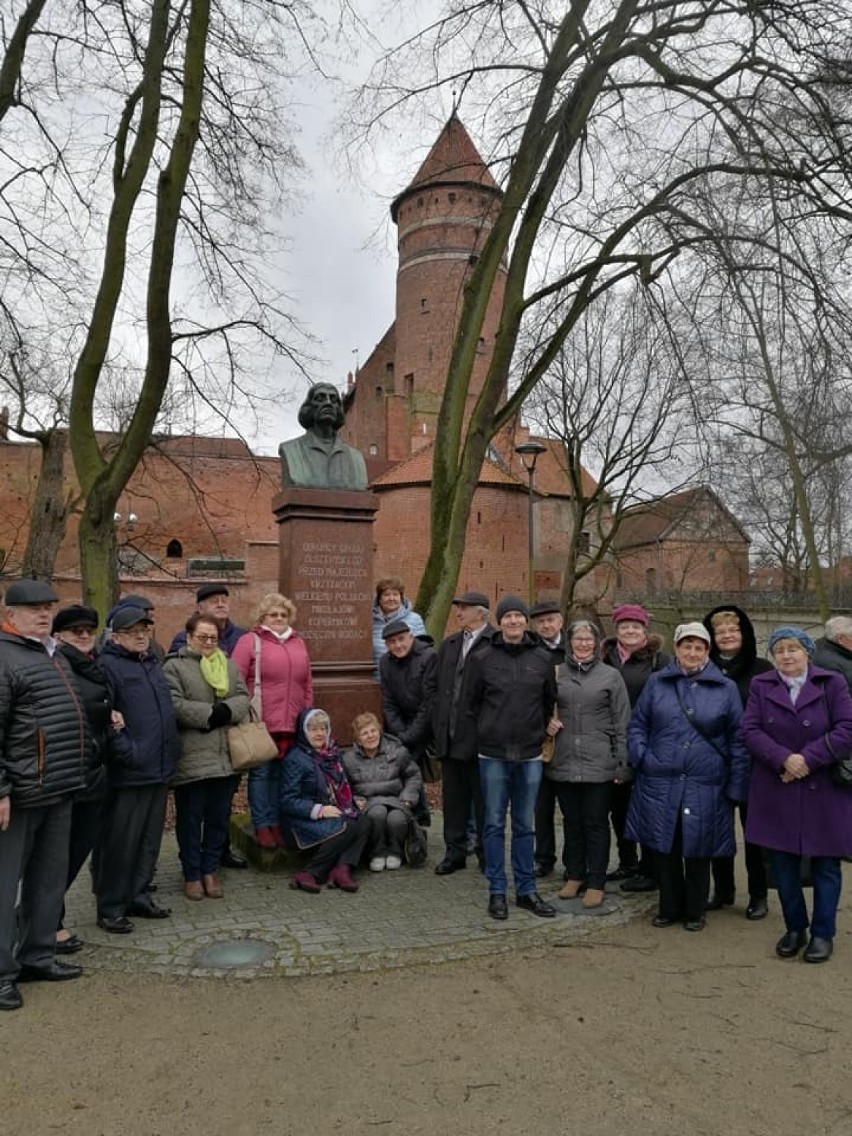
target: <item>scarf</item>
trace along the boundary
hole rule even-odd
[[[227,663],[227,658],[223,651],[218,647],[208,656],[200,656],[200,667],[203,678],[212,687],[217,698],[224,698],[228,693],[230,685]]]
[[[698,666],[690,668],[686,668],[682,664],[678,663],[678,668],[683,675],[687,677],[692,677],[698,674],[705,669],[709,662],[709,656]]]
[[[635,652],[647,646],[648,641],[646,637],[641,644],[638,644],[635,648],[629,649],[625,648],[620,642],[616,642],[617,651],[622,664],[626,663],[632,656]]]
[[[293,629],[289,627],[283,632],[278,632],[266,625],[262,624],[262,629],[270,633],[280,642],[288,640],[293,633]]]
[[[795,706],[797,700],[804,684],[807,680],[808,676],[807,669],[803,674],[793,677],[788,677],[782,674],[780,676],[788,690],[792,704]]]
[[[353,792],[340,757],[340,752],[336,742],[331,737],[322,749],[311,749],[313,759],[323,776],[330,801],[339,808],[343,816],[353,819],[358,817],[359,811],[354,802]]]

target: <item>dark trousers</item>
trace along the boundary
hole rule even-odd
[[[15,980],[22,965],[45,968],[53,962],[55,955],[55,935],[60,916],[66,884],[72,803],[68,800],[46,807],[20,808],[12,801],[9,827],[0,833],[0,980]],[[20,903],[16,912],[19,882],[20,886]]]
[[[810,924],[811,935],[832,940],[836,933],[836,914],[841,894],[842,874],[839,857],[815,856],[811,857],[811,874],[814,896],[812,917],[809,921],[801,880],[801,855],[772,850],[769,854],[787,931],[805,931]]]
[[[320,882],[324,882],[333,867],[344,864],[354,869],[360,862],[370,831],[370,822],[366,813],[360,813],[357,819],[346,819],[344,830],[338,834],[329,838],[312,850],[312,856],[304,870],[311,874]]]
[[[446,849],[446,858],[454,862],[465,862],[467,854],[467,827],[472,805],[476,817],[477,837],[477,848],[481,850],[483,826],[483,801],[478,762],[447,758],[442,761],[442,783],[444,818],[444,837]]]
[[[564,818],[565,840],[564,861],[568,879],[586,881],[590,889],[604,890],[610,850],[609,811],[610,807],[611,783],[584,783],[554,782],[558,801]]]
[[[768,880],[763,850],[758,846],[745,841],[745,859],[747,874],[749,898],[754,899],[766,898],[768,891]],[[712,859],[712,879],[716,894],[727,900],[733,899],[735,892],[734,868],[735,864],[735,857],[717,857]],[[738,807],[742,826],[744,831],[747,818],[747,805],[741,802]]]
[[[367,810],[366,815],[370,825],[368,845],[368,855],[372,857],[392,855],[402,857],[403,844],[408,830],[408,815],[403,809],[382,805],[373,805]]]
[[[682,825],[679,817],[676,827],[671,851],[667,853],[656,852],[655,856],[660,888],[659,903],[659,915],[667,919],[699,922],[703,917],[709,885],[711,859],[707,857],[693,858],[684,858],[682,847]]]
[[[233,788],[231,777],[204,779],[175,786],[174,793],[176,812],[176,834],[181,865],[185,881],[198,881],[205,875],[213,874],[220,865],[228,829]]]
[[[557,799],[556,782],[548,779],[545,774],[540,786],[535,809],[535,863],[551,871],[556,862],[555,812]],[[563,818],[563,851],[562,856],[563,866],[567,868],[565,849],[567,845],[567,826],[564,810],[560,810]]]
[[[102,830],[105,804],[105,797],[101,796],[92,800],[75,800],[72,807],[69,843],[69,856],[66,885],[66,892],[72,885],[92,850],[95,846]],[[65,912],[64,901],[58,927],[63,927]]]
[[[99,917],[116,918],[123,915],[132,902],[149,902],[146,887],[154,875],[161,842],[166,809],[167,787],[163,783],[110,789],[106,803],[104,825],[99,843],[94,885]]]

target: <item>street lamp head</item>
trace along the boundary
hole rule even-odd
[[[540,442],[531,440],[527,442],[514,447],[514,452],[520,456],[524,468],[529,475],[535,470],[535,468],[538,456],[546,451],[547,447]]]

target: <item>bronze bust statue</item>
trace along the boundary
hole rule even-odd
[[[361,452],[340,440],[337,435],[345,419],[342,401],[339,392],[332,384],[318,383],[311,387],[299,411],[298,420],[306,432],[298,438],[283,442],[279,447],[282,469],[283,487],[292,486],[354,490],[366,490],[368,481],[365,461]]]

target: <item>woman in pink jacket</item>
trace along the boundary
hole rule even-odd
[[[313,704],[313,693],[310,661],[305,643],[291,625],[297,613],[292,601],[278,593],[268,593],[261,599],[255,624],[238,642],[231,657],[243,676],[254,705],[258,708],[261,718],[278,745],[278,759],[249,772],[248,787],[249,807],[259,847],[272,848],[285,844],[279,825],[279,802],[280,762],[293,742],[299,713]]]

